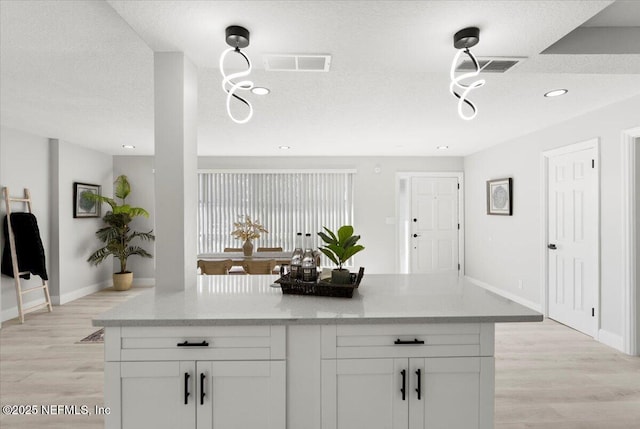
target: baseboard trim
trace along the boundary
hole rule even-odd
[[[613,348],[624,353],[625,352],[624,347],[624,341],[622,336],[617,334],[612,333],[603,329],[599,329],[598,334],[597,340],[603,344]]]
[[[134,275],[132,286],[155,286],[155,278],[136,278]]]
[[[56,296],[51,297],[53,305],[62,305],[88,295],[99,291],[107,287],[112,286],[112,280],[106,280],[99,283],[93,284],[62,295]]]
[[[19,314],[17,305],[14,306],[7,309],[3,310],[0,318],[2,323],[3,322],[13,319],[18,318]],[[25,302],[23,305],[27,307],[32,307],[38,305],[43,304],[45,301],[44,297]],[[28,314],[24,316],[28,318]],[[53,304],[53,298],[52,301]]]
[[[542,313],[542,309],[541,305],[518,296],[509,292],[508,292],[469,276],[465,276],[466,279],[472,283],[510,300],[536,311]]]
[[[52,305],[57,306],[62,305],[112,286],[113,284],[111,279],[102,282],[87,286],[83,288],[61,295],[51,295],[51,299]],[[1,311],[0,322],[4,322],[18,317],[18,310],[17,305]],[[155,278],[134,278],[132,286],[155,286]],[[26,306],[30,307],[41,304],[45,302],[45,298],[39,298],[25,303]]]

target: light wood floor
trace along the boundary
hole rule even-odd
[[[542,323],[512,324],[498,324],[496,330],[496,429],[640,429],[640,357],[629,357],[594,341],[588,337],[549,320]],[[28,315],[24,326],[14,320],[3,323],[0,333],[0,404],[50,404],[86,405],[90,408],[103,404],[103,344],[78,344],[78,341],[96,330],[91,324],[91,317],[145,290],[135,288],[126,292],[117,292],[108,289],[54,309],[53,313],[42,312]],[[103,428],[103,418],[99,416],[12,416],[0,415],[0,426],[4,429]]]

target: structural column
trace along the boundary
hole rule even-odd
[[[155,52],[154,59],[155,185],[155,223],[156,293],[180,291],[196,283],[197,189],[197,68],[180,52]]]

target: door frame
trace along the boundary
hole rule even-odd
[[[409,212],[410,210],[410,188],[409,191],[409,199],[402,198],[400,191],[400,181],[405,180],[410,181],[411,178],[418,177],[422,178],[426,177],[431,178],[457,178],[459,186],[458,199],[458,219],[460,224],[460,228],[458,234],[458,260],[460,265],[459,276],[464,276],[465,271],[464,250],[464,231],[465,226],[464,217],[464,173],[459,171],[452,172],[396,172],[396,193],[396,247],[398,256],[396,259],[396,272],[402,273],[402,257],[410,257],[410,254],[405,255],[402,243],[409,238],[404,236],[403,225],[404,219],[400,219],[398,214],[403,212],[403,205],[409,204]]]
[[[632,355],[639,355],[640,320],[638,316],[638,300],[640,296],[640,292],[638,284],[638,268],[636,262],[637,252],[639,252],[635,221],[640,209],[637,205],[636,194],[640,189],[636,189],[636,176],[639,172],[640,166],[636,165],[636,145],[640,144],[640,127],[622,131],[622,149],[621,153],[622,175],[622,239],[623,243],[622,256],[623,310],[623,352]]]
[[[601,222],[600,213],[601,209],[600,190],[601,185],[600,168],[600,138],[595,138],[541,152],[541,184],[540,201],[542,226],[541,230],[540,247],[542,268],[540,281],[543,286],[541,291],[542,295],[542,309],[544,316],[548,318],[549,314],[549,286],[548,277],[549,273],[548,254],[548,229],[549,225],[548,210],[548,188],[549,158],[556,156],[588,149],[595,149],[596,191],[596,231],[597,237],[596,242],[597,246],[596,255],[596,295],[594,304],[596,316],[596,326],[594,338],[598,339],[601,323],[600,315],[601,297]]]

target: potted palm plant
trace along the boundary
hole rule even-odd
[[[140,216],[148,217],[149,213],[144,209],[126,204],[126,198],[132,191],[126,175],[119,175],[115,181],[114,199],[94,194],[85,196],[101,203],[108,203],[111,208],[103,218],[106,225],[97,231],[96,235],[104,245],[88,257],[87,261],[93,265],[98,265],[110,256],[117,258],[120,263],[120,271],[113,274],[114,290],[128,290],[131,286],[133,278],[133,273],[127,270],[127,260],[130,256],[137,255],[143,257],[152,258],[151,254],[144,249],[131,243],[136,239],[152,241],[156,238],[151,232],[140,232],[132,230],[129,225],[134,218]],[[117,202],[115,198],[120,199],[121,203]]]
[[[354,228],[350,225],[344,225],[338,229],[337,234],[327,228],[323,227],[327,234],[321,232],[317,233],[326,244],[322,247],[318,249],[339,267],[336,269],[332,270],[331,282],[338,284],[350,284],[350,272],[342,266],[347,260],[360,251],[364,250],[364,246],[357,244],[360,237],[359,235],[354,235]]]

